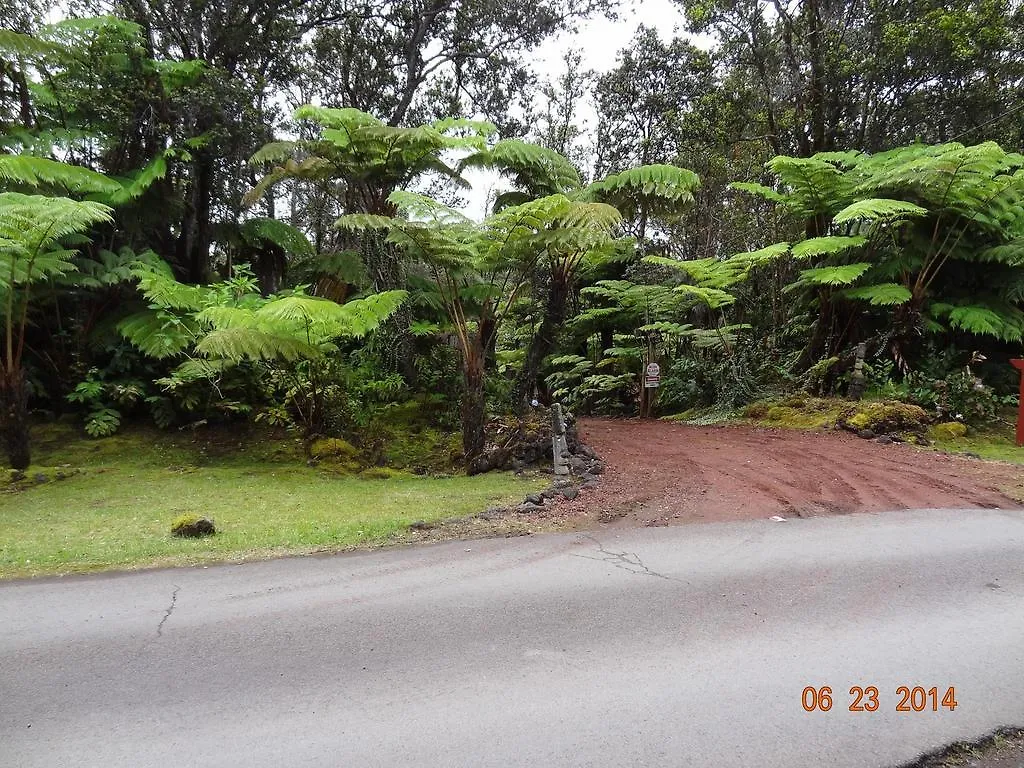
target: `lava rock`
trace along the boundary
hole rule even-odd
[[[429,523],[425,521],[420,520],[412,522],[409,526],[409,530],[428,530],[434,527],[432,523]]]
[[[602,474],[605,470],[605,466],[603,462],[599,461],[595,461],[591,463],[588,469],[589,474],[596,475]]]
[[[863,429],[856,432],[857,436],[863,439],[868,440],[874,439],[876,436],[875,432],[869,429]]]
[[[589,483],[596,483],[598,480],[597,476],[589,472],[584,472],[581,477],[581,480],[584,484]]]
[[[568,500],[572,500],[578,497],[579,491],[574,485],[569,487],[563,488],[560,492],[563,497]]]
[[[542,505],[544,502],[544,498],[542,494],[533,493],[535,494],[530,494],[525,497],[525,503],[531,503],[537,505]]]
[[[893,437],[886,435],[881,435],[875,438],[875,442],[881,444],[890,444],[894,443]]]
[[[542,506],[528,502],[526,502],[517,506],[516,511],[521,514],[530,514],[543,510]]]
[[[595,451],[591,447],[584,444],[580,444],[576,451],[576,455],[581,456],[585,458],[592,459],[597,459],[598,457]]]
[[[33,477],[34,482],[37,484],[43,484],[48,483],[49,479],[46,474],[42,473],[36,473]]]
[[[573,484],[571,480],[563,478],[555,479],[551,487],[555,489],[563,489],[567,487],[571,487]]]
[[[558,495],[558,491],[553,488],[548,488],[543,490],[540,494],[542,498],[547,499],[553,498]]]
[[[185,515],[178,519],[172,526],[172,534],[179,537],[192,538],[197,538],[216,534],[216,530],[212,520],[192,515]]]
[[[587,459],[578,456],[574,456],[569,459],[569,465],[572,470],[577,473],[583,473],[588,469],[589,463]]]

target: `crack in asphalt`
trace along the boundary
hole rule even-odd
[[[165,623],[169,618],[175,609],[177,597],[180,590],[180,586],[174,584],[174,589],[171,598],[171,602],[159,623],[156,631],[157,637],[162,637],[162,629]]]
[[[587,555],[572,553],[572,556],[607,563],[633,574],[650,576],[681,583],[687,583],[679,579],[654,571],[644,564],[639,555],[634,552],[615,552],[607,550],[601,542],[593,536],[588,534],[578,534],[583,538],[589,539],[597,546],[598,550],[605,557],[595,557]]]

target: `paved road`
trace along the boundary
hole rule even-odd
[[[217,567],[0,585],[0,767],[380,766],[887,766],[951,740],[977,737],[1001,724],[1024,724],[1024,512],[913,512],[774,522],[767,521],[455,543],[384,552]],[[956,686],[956,711],[897,714],[895,688],[899,685]],[[806,685],[832,686],[837,700],[831,712],[805,713],[799,701]],[[850,713],[847,691],[854,684],[880,688],[878,712]]]

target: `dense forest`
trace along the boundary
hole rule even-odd
[[[40,0],[23,0],[0,8],[0,425],[10,466],[29,466],[32,420],[74,416],[94,438],[113,434],[126,422],[148,420],[163,428],[252,420],[312,438],[336,435],[371,453],[395,423],[459,434],[467,469],[486,470],[492,422],[558,400],[577,413],[662,415],[738,408],[757,399],[798,391],[841,396],[865,392],[910,402],[967,424],[992,421],[1016,402],[1012,358],[1024,356],[1024,9],[1019,0],[676,0],[688,23],[671,41],[644,24],[604,72],[587,71],[574,51],[553,72],[534,56],[539,45],[602,17],[634,13],[614,0],[73,0],[59,21]],[[643,386],[646,364],[662,368],[656,395]],[[486,216],[464,213],[486,196]]]

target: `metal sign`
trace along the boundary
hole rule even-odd
[[[655,362],[649,362],[646,367],[644,381],[644,388],[656,388],[660,386],[660,366]]]

